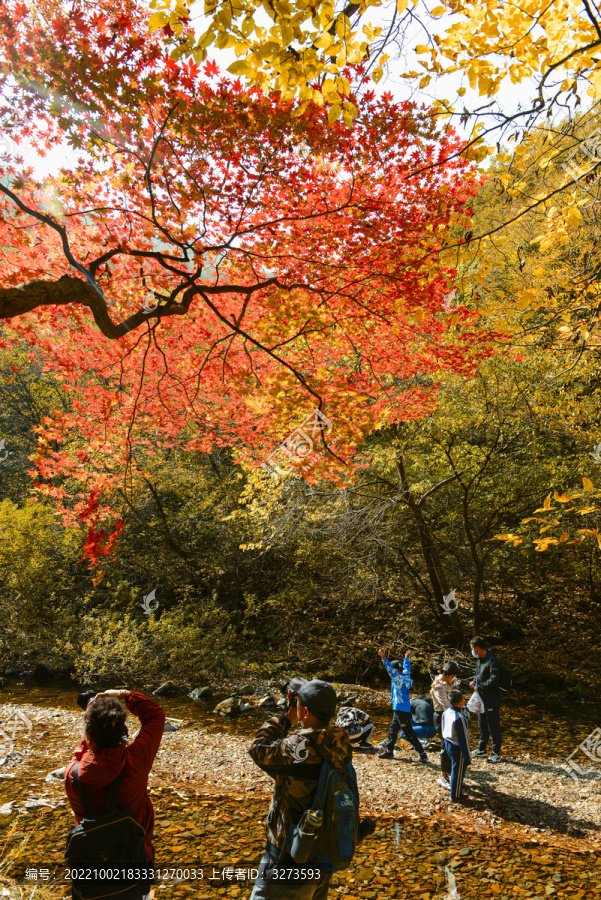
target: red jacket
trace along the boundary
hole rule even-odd
[[[118,803],[121,808],[132,813],[145,832],[145,844],[149,862],[153,859],[152,840],[154,825],[154,812],[147,788],[148,776],[159,747],[164,728],[165,714],[162,708],[141,693],[133,691],[126,702],[128,710],[139,718],[142,726],[135,740],[130,744],[121,743],[118,747],[92,751],[83,738],[65,772],[65,789],[77,825],[84,816],[80,795],[74,782],[72,770],[76,762],[80,763],[78,771],[79,778],[85,789],[88,800],[96,812],[100,813],[103,809],[106,787],[126,766],[118,797]]]

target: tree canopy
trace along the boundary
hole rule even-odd
[[[0,303],[11,324],[3,339],[29,344],[31,358],[57,377],[70,395],[70,405],[41,421],[38,456],[41,489],[59,502],[66,494],[61,478],[68,475],[87,485],[75,512],[96,518],[98,498],[137,447],[202,449],[237,444],[243,453],[267,452],[314,406],[336,422],[339,451],[331,452],[321,428],[316,433],[337,469],[360,439],[389,415],[414,419],[434,400],[438,372],[471,373],[486,349],[487,334],[475,331],[473,314],[460,309],[452,319],[440,312],[455,270],[436,257],[452,231],[460,241],[469,224],[478,180],[473,168],[455,153],[460,142],[419,107],[366,93],[359,101],[353,126],[331,121],[318,104],[305,106],[222,77],[213,64],[177,63],[165,56],[159,40],[149,35],[144,11],[133,7],[117,16],[84,9],[46,19],[18,4],[2,20],[11,67],[5,71],[6,109],[18,99],[30,113],[20,131],[39,149],[59,139],[82,152],[78,163],[45,182],[42,193],[31,174],[8,163],[1,186],[2,283]]]

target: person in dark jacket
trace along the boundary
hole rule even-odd
[[[416,697],[411,700],[410,709],[411,722],[413,727],[414,734],[419,738],[421,743],[425,746],[429,739],[434,737],[436,733],[436,729],[434,725],[434,711],[432,701],[430,697]],[[401,732],[401,737],[406,740],[403,730]]]
[[[155,857],[152,842],[154,826],[154,809],[148,793],[148,776],[160,744],[164,728],[165,714],[162,708],[152,700],[138,692],[126,690],[108,690],[95,696],[86,706],[84,717],[85,736],[80,742],[65,772],[64,780],[66,794],[78,825],[84,816],[82,801],[73,776],[73,767],[79,762],[78,777],[85,790],[87,799],[94,810],[100,814],[103,810],[107,786],[124,770],[117,801],[120,807],[131,812],[145,833],[145,847],[149,865]],[[127,711],[122,704],[141,721],[141,729],[133,742],[126,744],[122,741]]]
[[[478,714],[479,733],[478,748],[471,754],[476,757],[486,757],[488,740],[492,737],[492,751],[487,760],[492,763],[498,763],[501,759],[502,732],[500,722],[501,690],[500,692],[501,670],[499,662],[481,637],[475,636],[470,642],[472,654],[477,660],[474,680],[470,684],[473,690],[477,690],[485,706],[485,712]]]
[[[272,802],[266,825],[266,845],[250,900],[326,900],[332,873],[322,872],[319,878],[303,878],[298,866],[290,855],[290,832],[311,805],[316,791],[321,765],[324,760],[337,767],[344,767],[352,762],[352,750],[350,741],[345,729],[328,724],[336,712],[336,692],[329,683],[319,680],[305,682],[296,692],[297,702],[293,704],[293,691],[288,692],[289,709],[282,716],[269,718],[255,735],[249,753],[254,762],[275,781]],[[298,720],[303,728],[287,735],[291,725]]]

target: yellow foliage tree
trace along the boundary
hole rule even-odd
[[[181,0],[152,0],[151,30],[163,29],[178,42],[171,55],[177,59],[190,56],[198,63],[206,59],[209,47],[221,50],[232,48],[238,58],[229,68],[230,72],[254,84],[274,88],[285,99],[295,96],[305,103],[329,104],[331,122],[342,116],[349,126],[357,111],[349,99],[351,84],[344,72],[346,67],[371,59],[371,76],[376,81],[380,80],[388,56],[384,51],[386,40],[381,38],[383,28],[361,21],[371,7],[381,7],[381,0],[361,0],[337,5],[330,0],[311,3],[306,0],[234,0],[204,0],[205,30],[198,38],[189,26],[190,7]],[[397,0],[392,22],[404,13],[409,0]],[[301,103],[298,114],[305,110]]]

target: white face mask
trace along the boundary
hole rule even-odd
[[[472,656],[475,658],[479,658],[479,657],[476,651],[472,649],[471,652]]]

